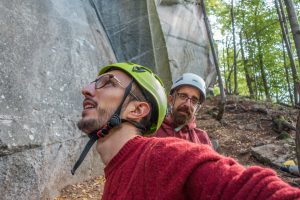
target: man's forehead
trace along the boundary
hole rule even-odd
[[[184,86],[180,86],[176,91],[180,93],[184,93],[190,96],[194,96],[195,97],[200,98],[200,91],[196,88],[194,86],[186,85],[182,85]]]

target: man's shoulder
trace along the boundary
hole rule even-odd
[[[160,127],[153,135],[153,136],[162,137],[173,136],[174,134],[174,132],[171,122],[167,122],[166,120],[164,121],[163,122]]]
[[[207,144],[211,146],[212,146],[209,136],[207,132],[201,129],[198,128],[194,129],[194,130],[196,134],[203,144]]]
[[[148,139],[149,145],[147,149],[144,153],[148,160],[155,163],[159,165],[162,163],[166,163],[171,162],[179,163],[189,161],[190,163],[203,161],[212,158],[219,159],[221,156],[212,150],[208,145],[200,144],[193,143],[186,140],[181,139],[172,137],[160,138],[156,137],[152,137]]]
[[[152,148],[161,152],[167,152],[167,153],[172,151],[174,152],[183,153],[186,151],[203,151],[200,149],[205,148],[206,148],[206,146],[193,143],[190,142],[186,140],[174,137],[153,137],[149,138],[149,143],[150,141]]]
[[[207,136],[207,132],[204,130],[198,127],[197,127],[193,129],[195,130],[195,132],[203,134],[206,134]]]

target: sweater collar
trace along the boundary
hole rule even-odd
[[[145,138],[141,136],[137,136],[129,140],[111,160],[106,166],[104,169],[105,175],[105,176],[109,176],[109,174],[113,171],[115,167],[119,166],[119,164],[123,162],[124,158],[126,159],[127,155],[132,151],[134,150],[136,144],[145,139]]]

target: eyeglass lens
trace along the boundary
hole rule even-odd
[[[94,81],[95,83],[95,88],[98,89],[102,88],[103,87],[107,84],[108,84],[109,80],[110,82],[113,77],[112,75],[108,74],[105,75],[103,75],[99,77]]]
[[[186,101],[189,99],[190,99],[192,104],[195,106],[199,104],[199,99],[198,99],[194,97],[189,97],[187,94],[183,93],[177,93],[178,96],[181,100]]]

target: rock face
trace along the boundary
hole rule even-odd
[[[103,172],[103,166],[95,151],[91,151],[82,165],[72,177],[70,171],[88,139],[76,127],[76,123],[80,116],[82,108],[82,98],[80,92],[82,86],[94,79],[99,67],[117,61],[133,61],[151,67],[163,80],[168,88],[171,84],[171,80],[184,72],[193,72],[202,76],[208,84],[214,81],[214,68],[210,61],[210,55],[208,48],[203,20],[198,6],[190,1],[173,1],[168,3],[164,1],[142,0],[121,1],[113,0],[92,0],[88,1],[72,0],[46,0],[42,1],[34,0],[12,0],[8,1],[0,1],[0,186],[1,199],[52,199],[60,189],[67,185],[87,179]]]
[[[156,3],[159,16],[163,32],[165,37],[168,54],[168,57],[173,80],[183,73],[188,72],[196,73],[206,80],[207,87],[213,84],[216,77],[216,73],[213,62],[211,52],[208,47],[209,43],[206,31],[204,20],[198,0],[161,0]]]
[[[209,50],[209,44],[201,8],[198,0],[124,0],[121,4],[119,0],[103,0],[101,1],[91,0],[94,4],[100,20],[106,32],[115,54],[118,60],[123,61],[130,61],[142,64],[149,67],[163,79],[167,90],[171,87],[172,81],[185,72],[192,72],[197,74],[206,80],[207,86],[214,84],[216,76],[216,71],[213,64],[211,52]]]
[[[281,143],[277,144],[269,144],[251,148],[251,152],[254,157],[255,157],[263,163],[266,163],[272,166],[278,167],[278,168],[282,167],[283,163],[288,160],[296,160],[296,158],[294,158],[295,152],[295,145],[294,141],[291,140],[290,144],[286,143],[286,141],[282,141]]]
[[[66,0],[58,1],[43,1],[33,0],[21,1],[13,0],[11,1],[0,1],[0,28],[1,32],[0,51],[0,166],[0,189],[1,199],[51,199],[57,194],[58,190],[66,185],[84,180],[102,172],[102,165],[95,152],[90,152],[88,157],[75,176],[69,172],[87,140],[76,128],[76,122],[80,116],[82,108],[82,98],[79,89],[94,78],[98,70],[97,66],[115,61],[115,56],[98,21],[93,8],[88,4],[81,1]]]

